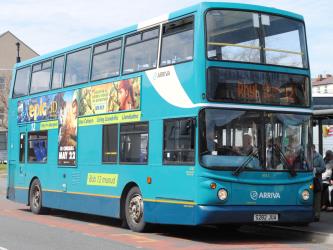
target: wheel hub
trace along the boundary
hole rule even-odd
[[[129,214],[133,222],[138,223],[139,223],[142,217],[143,213],[143,201],[141,195],[137,194],[136,193],[131,199],[129,203]]]
[[[33,204],[32,204],[36,209],[39,206],[40,202],[40,190],[38,186],[35,186],[33,192]]]

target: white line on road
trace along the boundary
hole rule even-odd
[[[0,246],[0,250],[8,250],[8,249]]]

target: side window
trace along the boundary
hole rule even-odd
[[[28,162],[31,163],[46,163],[47,161],[47,149],[48,135],[47,131],[40,131],[36,132],[29,132],[28,135]]]
[[[117,162],[118,148],[118,125],[104,125],[103,128],[103,153],[102,162],[105,163],[115,163]]]
[[[0,150],[7,150],[7,132],[0,132]],[[1,114],[0,117],[0,121],[2,120],[1,118]]]
[[[150,30],[138,33],[134,35],[126,36],[124,57],[123,74],[126,74],[149,69],[157,67],[158,38],[159,36],[159,28],[155,28]]]
[[[173,22],[169,23],[163,25],[162,36],[162,44],[161,53],[160,66],[165,66],[182,62],[189,61],[193,59],[193,39],[194,35],[193,28],[194,27],[193,23],[194,17],[192,16],[187,18]]]
[[[26,134],[24,133],[20,133],[20,141],[19,156],[19,162],[21,163],[25,163],[25,142]]]
[[[30,79],[30,67],[27,67],[17,70],[15,79],[15,83],[13,97],[17,97],[24,96],[28,94],[29,83]]]
[[[0,90],[4,90],[6,87],[6,78],[2,76],[0,76]]]
[[[69,86],[78,84],[88,82],[89,78],[89,72],[90,54],[91,48],[87,48],[79,51],[68,54],[67,57],[65,75],[65,86]]]
[[[60,56],[62,57],[55,58],[54,61],[52,79],[52,89],[57,89],[62,87],[63,76],[64,72],[64,56]]]
[[[195,149],[195,119],[191,118],[184,118],[180,119],[164,120],[164,134],[163,157],[163,163],[166,165],[170,164],[171,165],[177,164],[190,165],[194,165]]]
[[[32,94],[49,90],[50,79],[51,75],[51,68],[52,64],[50,59],[47,61],[33,65],[32,70],[30,93]]]
[[[136,123],[124,124],[120,125],[120,163],[146,164],[148,161],[148,122],[139,122],[141,123]]]
[[[115,41],[111,41],[94,47],[94,52],[92,66],[92,73],[91,80],[93,81],[106,78],[117,76],[120,74],[121,48],[122,43],[121,39]]]

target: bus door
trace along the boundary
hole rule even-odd
[[[20,126],[19,129],[19,137],[17,141],[18,143],[18,149],[19,151],[17,156],[18,168],[18,182],[23,182],[26,175],[26,164],[27,140],[27,131],[26,126]]]
[[[14,191],[15,185],[22,184],[24,176],[24,169],[26,149],[26,126],[20,126],[18,129],[18,133],[8,133],[9,149],[9,159],[8,164],[9,162],[8,175],[8,181],[7,198],[11,199],[15,199],[15,193]]]

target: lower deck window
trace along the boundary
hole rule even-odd
[[[106,163],[115,163],[117,162],[118,148],[118,125],[105,125],[103,128],[103,162]]]
[[[125,163],[146,164],[148,161],[148,122],[141,122],[139,123],[124,124],[120,126],[120,163]]]
[[[25,133],[21,133],[20,136],[20,145],[19,160],[20,163],[24,163],[25,161],[25,141],[26,135]]]
[[[175,164],[190,165],[194,164],[195,146],[195,120],[192,118],[184,118],[180,119],[176,119],[168,120],[164,121],[164,136],[163,159],[163,164]]]
[[[28,162],[46,163],[47,161],[47,146],[48,136],[47,131],[39,131],[37,132],[32,132],[28,133]]]

